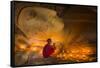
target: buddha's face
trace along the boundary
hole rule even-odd
[[[64,26],[63,22],[62,21],[57,15],[56,11],[54,10],[41,7],[25,7],[27,8],[23,8],[23,9],[19,15],[18,22],[17,26],[28,36],[32,36],[30,35],[37,37],[35,35],[39,34],[39,36],[41,32],[42,33],[45,35],[47,34],[48,35],[47,33],[52,33],[56,32],[57,33],[58,32],[59,34],[60,30],[61,32]],[[54,30],[55,29],[57,30]]]

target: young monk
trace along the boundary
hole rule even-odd
[[[51,45],[52,41],[53,40],[49,39],[48,38],[47,43],[44,47],[43,50],[43,57],[46,58],[50,57],[54,52],[55,50],[55,46],[54,45],[56,44]]]

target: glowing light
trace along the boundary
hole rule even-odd
[[[77,43],[76,45],[72,45],[68,46],[65,53],[64,54],[64,55],[59,54],[57,57],[60,57],[61,59],[74,61],[79,62],[92,61],[94,59],[88,55],[90,55],[94,54],[95,51],[93,47],[89,46],[89,44],[85,44],[83,43],[79,44]]]
[[[21,45],[20,43],[19,48],[24,50],[25,48],[26,50],[26,46],[22,44]]]

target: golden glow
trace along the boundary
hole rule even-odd
[[[73,43],[73,39],[75,36],[75,35],[67,33],[66,34],[65,38],[64,36],[63,38],[63,33],[57,32],[49,32],[47,33],[43,34],[45,33],[40,33],[34,36],[30,35],[30,39],[27,41],[31,43],[30,47],[27,48],[25,45],[21,44],[19,44],[21,50],[25,50],[27,52],[36,52],[36,53],[41,55],[42,57],[42,52],[43,48],[47,42],[45,41],[49,38],[51,38],[53,43],[59,43],[57,42],[63,43],[63,45],[59,44],[56,44],[56,48],[55,52],[52,56],[56,58],[60,58],[62,60],[68,60],[76,62],[80,62],[91,61],[95,59],[92,57],[90,57],[90,55],[95,54],[95,50],[97,50],[93,47],[94,46],[86,42],[82,43],[84,42],[76,43],[79,41],[81,41],[79,40],[83,38],[81,37],[76,38],[75,42],[74,40],[75,43]],[[63,47],[63,49],[61,49],[59,48]],[[63,50],[62,52],[60,51]]]
[[[66,48],[65,53],[61,55],[62,54],[60,54],[56,56],[64,60],[69,60],[78,62],[91,61],[94,59],[89,56],[95,53],[95,48],[94,48],[89,45],[85,43],[83,43],[81,44],[71,45]]]
[[[56,58],[60,58],[62,60],[68,60],[78,62],[92,61],[94,58],[89,56],[90,55],[95,54],[95,50],[97,50],[93,47],[94,46],[86,42],[85,43],[81,42],[83,43],[74,43],[70,44],[73,40],[73,36],[74,38],[73,34],[65,34],[68,36],[64,37],[63,38],[63,34],[54,32],[49,32],[45,34],[41,33],[34,36],[30,36],[30,39],[27,41],[32,43],[31,44],[30,47],[27,48],[26,46],[21,44],[19,45],[21,50],[25,50],[27,52],[36,52],[36,53],[41,55],[42,57],[42,52],[43,48],[47,42],[45,41],[49,38],[51,38],[54,43],[59,42],[63,42],[61,43],[65,42],[64,43],[63,45],[56,45],[56,49],[54,54],[52,56]],[[63,47],[63,52],[61,52],[61,49],[59,48]],[[83,37],[80,37],[78,38],[75,39],[78,40],[82,38]],[[63,40],[68,40],[66,42]]]

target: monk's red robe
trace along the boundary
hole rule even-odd
[[[50,57],[54,52],[54,47],[50,45],[46,44],[48,45],[45,45],[44,49],[43,47],[43,57],[46,58]]]

